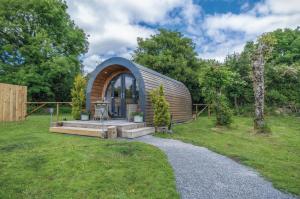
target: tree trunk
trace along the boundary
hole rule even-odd
[[[264,64],[263,49],[263,45],[259,44],[257,49],[253,58],[252,68],[253,76],[253,86],[255,102],[255,112],[254,125],[254,129],[259,133],[263,133],[265,128],[264,115],[264,94],[265,90],[264,85]]]
[[[239,110],[237,97],[235,94],[234,99],[234,104],[236,113],[239,114]]]

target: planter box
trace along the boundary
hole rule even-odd
[[[81,114],[81,120],[84,121],[88,121],[89,119],[89,115],[83,114]]]
[[[168,127],[156,127],[155,131],[156,129],[156,132],[167,133],[168,131]]]
[[[134,116],[134,122],[137,123],[142,123],[143,121],[143,117],[138,115]]]

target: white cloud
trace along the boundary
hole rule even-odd
[[[284,1],[278,0],[268,0],[262,3],[257,3],[253,9],[243,13],[237,14],[227,13],[223,14],[207,15],[204,20],[203,28],[212,41],[204,44],[203,49],[199,56],[203,58],[212,58],[214,57],[220,61],[224,60],[224,59],[228,53],[239,52],[242,50],[241,46],[243,46],[246,41],[255,40],[261,33],[272,31],[279,28],[295,28],[300,25],[300,0],[288,0]],[[235,37],[231,35],[239,35]]]
[[[89,51],[84,57],[84,63],[88,71],[91,71],[96,65],[97,57],[104,59],[111,56],[124,56],[130,59],[130,54],[137,45],[137,37],[147,38],[152,34],[155,34],[156,30],[145,26],[139,25],[140,22],[144,22],[150,24],[163,24],[167,22],[177,23],[179,22],[178,17],[176,20],[169,18],[168,13],[176,7],[182,7],[185,9],[186,19],[188,22],[193,23],[193,17],[196,14],[198,7],[192,3],[192,0],[145,0],[141,1],[133,0],[92,0],[88,1],[74,0],[67,0],[68,12],[77,25],[85,30],[88,36],[89,45]]]
[[[241,51],[246,41],[253,40],[261,33],[287,27],[294,28],[300,25],[300,0],[266,0],[258,3],[251,9],[249,4],[245,3],[241,8],[242,13],[238,14],[229,13],[209,15],[205,15],[205,10],[202,10],[201,6],[194,4],[192,0],[117,0],[91,0],[87,1],[77,0],[67,0],[68,12],[77,25],[85,30],[88,36],[89,45],[89,51],[84,57],[83,61],[87,71],[93,70],[98,63],[111,56],[122,56],[130,59],[133,50],[137,45],[137,37],[146,38],[158,31],[152,27],[179,27],[184,34],[192,38],[197,45],[197,49],[201,58],[212,58],[222,61],[227,54]],[[170,12],[177,8],[181,11],[174,16],[170,17]],[[140,25],[143,23],[151,24],[151,26]]]
[[[89,72],[95,68],[93,67],[99,64],[104,60],[102,59],[101,58],[101,57],[95,54],[94,55],[88,56],[83,60],[83,64],[85,67],[85,72]]]
[[[264,14],[268,13],[275,14],[292,14],[299,13],[300,11],[300,1],[298,0],[267,0],[263,3],[258,3],[255,8],[259,12]]]

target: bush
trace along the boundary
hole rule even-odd
[[[151,91],[150,95],[153,109],[154,113],[153,122],[156,128],[157,127],[168,126],[170,123],[171,118],[170,120],[169,104],[165,98],[163,88],[162,84],[161,86],[160,84],[159,88],[152,91]]]
[[[215,112],[216,116],[216,125],[228,125],[233,122],[232,121],[232,116],[233,114],[229,107],[228,103],[226,102],[228,101],[226,95],[224,94],[227,87],[235,83],[235,74],[228,69],[224,67],[210,67],[206,69],[205,69],[201,79],[202,91],[203,94],[205,98],[205,102],[208,104],[212,104],[212,106]]]
[[[85,99],[85,95],[86,79],[80,74],[78,74],[75,78],[74,82],[74,86],[72,90],[71,89],[72,101],[72,115],[74,119],[80,119],[80,115],[84,104]]]
[[[217,103],[213,104],[216,115],[216,125],[222,126],[231,124],[232,122],[232,117],[233,113],[231,109],[229,107],[227,102],[225,98],[221,96]]]

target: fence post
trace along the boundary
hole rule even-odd
[[[59,119],[59,103],[56,103],[56,110],[57,108],[56,112],[57,120],[56,119],[57,123]]]
[[[198,111],[198,105],[196,103],[196,114],[195,119],[197,119]]]
[[[208,104],[208,116],[210,119],[210,104]]]

